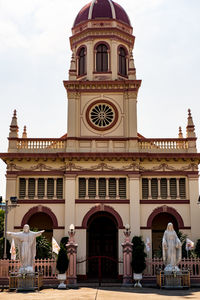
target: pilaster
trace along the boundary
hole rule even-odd
[[[129,175],[129,181],[130,199],[130,225],[133,236],[136,235],[140,235],[140,175],[138,174],[134,174],[136,175]]]
[[[10,201],[10,197],[17,196],[17,175],[13,175],[7,174],[6,177],[6,199]],[[8,231],[12,231],[14,230],[15,220],[15,213],[16,209],[17,208],[13,209],[8,213]]]
[[[69,234],[68,233],[68,229],[70,225],[71,224],[75,224],[75,204],[76,186],[76,175],[72,174],[66,174],[64,179],[65,187],[65,235]]]
[[[195,242],[199,237],[199,221],[200,211],[197,204],[199,195],[199,188],[198,175],[190,175],[189,177],[188,175],[189,190],[190,208],[191,227],[191,237]],[[187,227],[187,224],[186,225]]]

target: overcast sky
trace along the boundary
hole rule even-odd
[[[13,110],[17,108],[18,122],[21,137],[23,125],[27,125],[28,137],[59,137],[67,132],[67,101],[66,94],[62,81],[67,79],[71,53],[69,45],[69,38],[74,19],[81,8],[86,4],[88,0],[0,0],[0,126],[0,152],[7,152],[7,138]],[[200,82],[199,78],[200,66],[200,0],[116,0],[127,11],[131,21],[136,39],[134,55],[138,79],[143,79],[138,100],[138,132],[147,137],[177,137],[179,125],[183,126],[184,136],[187,119],[187,109],[191,108],[198,136],[200,128],[199,114],[200,110]],[[0,195],[5,196],[5,164],[0,161]]]

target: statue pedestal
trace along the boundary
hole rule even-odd
[[[34,273],[30,273],[28,274],[22,275],[18,275],[18,284],[17,291],[34,291],[35,289],[35,275]]]
[[[43,283],[43,275],[40,273],[30,273],[26,274],[14,273],[10,273],[9,276],[9,290],[26,291],[35,291],[37,288],[38,290],[42,287]]]
[[[163,271],[159,270],[157,273],[157,286],[161,288],[170,289],[180,289],[185,288],[185,289],[190,287],[190,272],[187,270],[176,272]]]

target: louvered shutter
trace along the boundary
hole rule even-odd
[[[112,198],[116,198],[116,179],[114,178],[110,178],[109,181],[109,197]]]
[[[151,181],[151,189],[152,199],[157,199],[158,197],[158,182],[157,178],[152,178]]]
[[[35,179],[33,178],[29,178],[28,183],[28,196],[31,200],[32,199],[35,197]]]
[[[43,178],[39,178],[38,181],[38,198],[44,198],[44,192],[45,184],[45,180]]]
[[[58,178],[57,180],[56,191],[57,199],[62,199],[63,197],[63,178]]]
[[[94,178],[89,178],[89,182],[88,185],[89,183],[88,190],[89,198],[95,198],[96,196],[96,179]]]
[[[101,198],[105,198],[106,196],[106,179],[104,178],[99,178],[99,197]]]
[[[127,195],[126,190],[126,178],[119,178],[119,197],[122,199],[126,199]]]
[[[54,194],[54,179],[52,178],[48,178],[47,183],[47,198],[53,198]]]
[[[148,179],[147,178],[143,178],[142,181],[142,198],[144,199],[148,199],[149,194],[148,189]]]
[[[161,198],[163,199],[167,199],[167,179],[165,178],[161,178],[160,182],[161,184]]]
[[[85,198],[86,196],[86,179],[84,178],[79,178],[79,198]]]
[[[24,197],[25,199],[26,193],[26,182],[25,178],[20,178],[19,181],[19,198],[23,199]]]
[[[176,178],[171,178],[170,181],[170,196],[172,199],[176,199],[177,197],[177,189]]]
[[[186,183],[185,178],[180,178],[179,183],[179,191],[180,197],[181,199],[185,199],[186,197]]]

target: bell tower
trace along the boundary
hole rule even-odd
[[[137,96],[141,81],[136,79],[136,73],[133,56],[133,51],[135,38],[133,32],[128,16],[122,7],[110,0],[94,0],[82,9],[77,16],[74,23],[70,40],[72,55],[68,81],[64,81],[64,85],[67,91],[68,97],[68,140],[67,151],[79,152],[83,151],[92,152],[120,152],[137,151]]]

